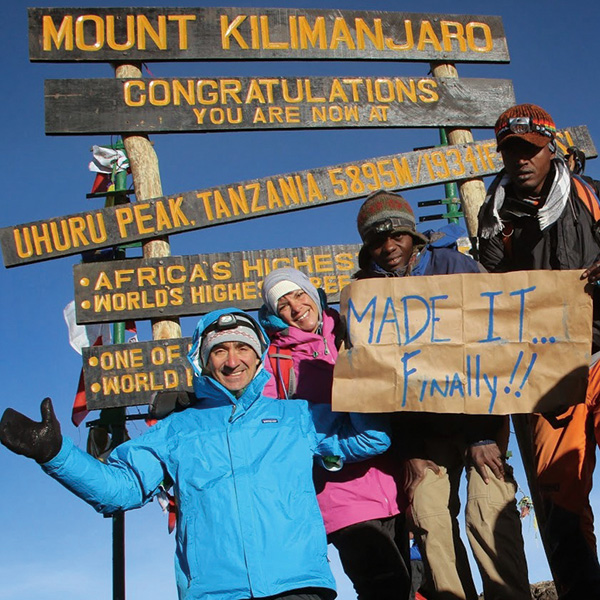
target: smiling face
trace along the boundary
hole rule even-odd
[[[241,391],[252,381],[260,363],[259,359],[255,351],[248,345],[241,342],[230,341],[217,344],[211,349],[206,366],[210,376],[220,383],[232,393]]]
[[[413,252],[414,240],[410,234],[402,232],[391,232],[378,235],[369,240],[368,245],[369,254],[378,266],[389,272],[393,272],[406,266]]]
[[[519,195],[523,197],[536,196],[540,194],[550,170],[554,154],[548,145],[540,148],[519,138],[511,138],[502,145],[501,152],[506,172]]]
[[[297,327],[303,331],[314,333],[320,324],[319,313],[317,306],[311,297],[303,289],[298,289],[286,294],[279,299],[277,303],[277,312],[280,318],[287,324],[293,327]]]

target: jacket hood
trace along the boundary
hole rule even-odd
[[[223,393],[235,404],[251,402],[259,396],[271,375],[263,368],[269,344],[265,331],[258,322],[247,313],[237,308],[226,308],[210,312],[200,318],[192,336],[192,345],[187,356],[193,370],[193,386],[195,395],[199,399],[214,397],[216,391],[219,396]],[[222,314],[240,314],[251,320],[255,325],[264,350],[263,350],[260,363],[253,379],[238,399],[230,391],[217,381],[205,374],[200,361],[200,349],[203,339],[203,333],[207,327],[218,320]]]

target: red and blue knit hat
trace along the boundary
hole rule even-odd
[[[416,230],[415,215],[409,203],[399,194],[392,193],[380,190],[367,197],[360,209],[357,218],[357,228],[363,242],[368,243],[370,238],[383,233],[391,234],[396,232],[409,234],[422,243],[427,243],[427,238]]]
[[[542,148],[555,139],[556,133],[556,126],[551,116],[539,106],[531,104],[520,104],[510,108],[500,115],[495,124],[495,132],[498,151],[509,140],[513,138],[520,138],[537,147]]]

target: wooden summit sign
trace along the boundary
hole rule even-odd
[[[231,131],[276,129],[359,128],[386,127],[491,127],[504,110],[516,103],[511,81],[498,79],[367,77],[229,77],[223,78],[107,79],[57,79],[45,81],[45,134],[105,134]]]
[[[511,81],[490,79],[358,77],[244,78],[185,79],[134,79],[46,80],[46,134],[73,134],[148,133],[276,129],[374,127],[430,127],[453,126],[486,127],[493,125],[498,115],[516,102]],[[106,111],[97,111],[98,104],[108,107]]]
[[[192,391],[192,368],[186,356],[191,346],[191,338],[181,338],[83,348],[83,366],[86,394],[86,403],[89,410],[139,405],[147,405],[154,393],[167,390],[183,390]]]
[[[89,211],[0,229],[0,242],[5,266],[11,267],[147,239],[238,221],[363,197],[378,189],[403,190],[495,174],[502,169],[502,159],[495,151],[497,142],[489,139],[468,144],[441,147],[380,157],[252,180],[182,193],[146,201]],[[586,125],[558,131],[558,146],[564,151],[571,144],[582,149],[588,158],[595,157],[597,152]]]
[[[31,61],[167,61],[190,60],[363,60],[478,62],[509,62],[509,56],[501,18],[493,16],[419,14],[399,12],[272,8],[29,8],[29,48]]]
[[[360,244],[326,246],[233,252],[196,255],[85,263],[74,266],[75,304],[78,324],[199,315],[216,309],[232,306],[246,310],[257,310],[262,304],[261,289],[264,276],[274,269],[281,267],[294,267],[307,274],[315,286],[323,289],[330,302],[338,302],[341,289],[350,283],[351,275],[358,270],[358,255]]]

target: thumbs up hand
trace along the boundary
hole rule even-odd
[[[55,415],[51,399],[45,397],[40,406],[42,422],[33,421],[21,413],[11,408],[6,409],[0,421],[0,442],[11,451],[35,460],[41,464],[46,463],[57,455],[62,445],[62,437],[60,425]]]

